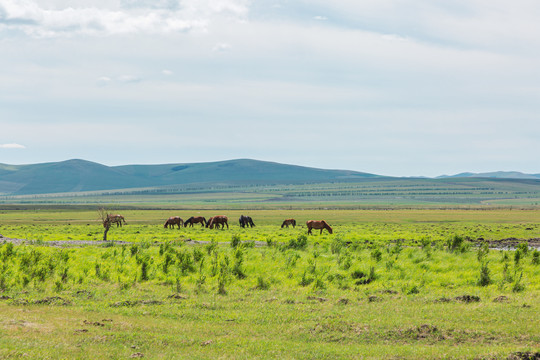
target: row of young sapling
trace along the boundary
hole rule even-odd
[[[215,240],[204,246],[187,247],[180,242],[159,244],[159,249],[146,242],[130,245],[110,245],[106,248],[62,249],[21,245],[16,247],[11,243],[0,244],[0,292],[14,292],[29,288],[40,290],[50,289],[57,292],[100,282],[117,284],[119,290],[127,290],[141,283],[154,281],[172,287],[174,291],[181,292],[184,284],[191,282],[196,292],[207,291],[209,284],[219,294],[226,294],[228,285],[235,281],[241,282],[248,278],[257,279],[251,289],[265,290],[282,281],[264,271],[257,262],[280,263],[283,274],[301,287],[311,287],[313,291],[323,290],[332,285],[343,290],[356,289],[385,278],[385,274],[398,267],[403,272],[414,271],[413,266],[426,266],[421,264],[430,261],[436,252],[445,252],[448,257],[472,252],[471,244],[458,236],[451,237],[446,243],[433,243],[427,239],[420,240],[420,249],[405,248],[401,242],[386,245],[368,244],[361,241],[345,241],[337,237],[330,242],[309,244],[306,235],[301,235],[284,243],[276,243],[271,238],[267,240],[268,249],[254,249],[255,242],[242,242],[239,235],[233,235],[229,247],[220,246]],[[534,266],[540,265],[540,252],[529,248],[524,242],[514,251],[501,251],[502,275],[496,280],[490,269],[490,261],[495,261],[486,243],[475,249],[479,265],[476,285],[482,287],[496,283],[501,291],[509,283],[513,292],[525,291],[523,279],[523,266],[526,262]],[[419,293],[423,283],[410,285],[406,283],[401,290],[407,294]],[[408,250],[409,263],[399,265],[398,261],[404,249]],[[263,260],[255,260],[255,256],[262,256]],[[303,265],[298,265],[300,258]]]

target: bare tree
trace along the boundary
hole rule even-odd
[[[103,241],[107,241],[107,234],[110,228],[111,224],[110,218],[108,212],[103,208],[99,208],[98,211],[98,213],[102,221],[104,228],[105,228],[104,232]]]

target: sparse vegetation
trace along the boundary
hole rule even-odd
[[[109,234],[130,244],[116,243],[108,247],[87,246],[63,248],[48,246],[49,237],[58,240],[100,237],[99,224],[48,222],[26,225],[13,222],[2,225],[2,234],[42,232],[43,243],[20,245],[0,242],[0,358],[16,358],[25,353],[32,358],[101,358],[105,352],[109,357],[122,358],[140,352],[147,358],[174,357],[179,353],[192,357],[235,357],[240,345],[246,357],[326,357],[349,358],[361,353],[367,358],[401,357],[506,358],[513,353],[531,350],[530,345],[540,341],[536,331],[540,324],[535,314],[539,312],[540,277],[537,250],[502,251],[490,249],[486,242],[477,249],[465,239],[492,234],[503,237],[506,231],[536,226],[521,223],[469,221],[448,226],[443,222],[420,223],[417,228],[406,221],[391,223],[383,221],[355,222],[349,212],[342,212],[333,219],[334,233],[305,237],[305,227],[282,230],[274,219],[283,216],[269,211],[257,221],[257,228],[213,231],[203,228],[184,228],[178,231],[163,231],[161,221],[155,225],[130,215],[131,223]],[[490,301],[504,296],[508,301]]]

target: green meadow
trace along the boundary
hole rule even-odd
[[[455,209],[323,210],[182,210],[125,209],[114,211],[124,215],[128,224],[110,229],[107,244],[98,243],[104,233],[96,210],[34,209],[0,211],[0,234],[7,238],[28,239],[21,246],[0,240],[0,358],[77,358],[224,359],[283,358],[288,359],[367,358],[507,359],[530,355],[540,351],[540,252],[526,245],[526,240],[540,237],[539,210],[496,209],[474,210]],[[230,229],[183,228],[166,229],[162,226],[168,216],[210,216],[223,214],[230,217]],[[306,236],[305,220],[325,219],[335,231]],[[517,238],[518,249],[490,249],[485,241]],[[251,215],[257,227],[242,230],[237,223],[240,214]],[[279,228],[284,218],[297,218],[297,228]],[[69,241],[96,241],[96,245],[80,246]],[[64,241],[66,246],[49,246],[48,241]]]

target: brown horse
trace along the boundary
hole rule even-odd
[[[164,225],[164,228],[174,228],[174,225],[177,225],[179,229],[183,224],[183,219],[177,216],[175,216],[173,217],[168,218]]]
[[[122,221],[125,225],[126,223],[125,219],[122,215],[118,214],[107,214],[106,218],[103,221],[103,225],[106,229],[107,228],[113,224],[116,223],[117,227],[121,227],[122,225]]]
[[[334,233],[333,232],[332,228],[325,222],[327,221],[322,220],[320,221],[310,220],[306,222],[306,224],[308,228],[308,234],[312,234],[312,229],[320,229],[320,235],[324,229],[327,229],[330,234]]]
[[[198,217],[191,217],[184,222],[184,227],[187,227],[189,224],[192,228],[193,227],[195,223],[200,223],[203,228],[207,220],[204,217],[200,216]]]
[[[285,225],[288,229],[289,225],[292,225],[293,227],[293,229],[296,225],[296,220],[291,218],[292,219],[288,219],[284,220],[281,226],[282,229]]]
[[[215,227],[214,226],[219,229],[219,225],[221,225],[223,229],[226,225],[228,230],[229,229],[228,222],[228,217],[224,215],[219,215],[221,216],[215,216],[209,219],[206,226],[207,227],[211,229]]]

